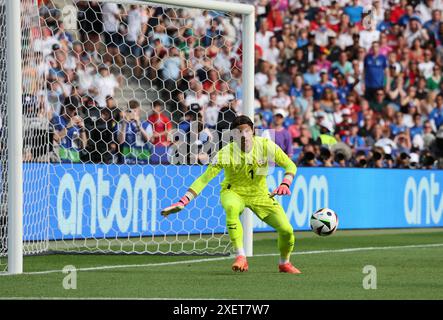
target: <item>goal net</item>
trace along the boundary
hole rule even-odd
[[[192,7],[187,0],[181,7],[180,1],[133,1],[21,0],[21,46],[23,156],[23,254],[36,254],[49,251],[67,253],[166,254],[229,254],[230,248],[223,212],[218,199],[220,176],[213,180],[196,200],[180,213],[166,218],[160,215],[160,209],[178,200],[193,180],[203,172],[214,154],[230,138],[223,134],[236,114],[247,114],[244,83],[244,72],[254,73],[250,66],[245,68],[243,11],[251,10],[250,6],[239,5],[242,10],[227,10],[235,5],[227,3],[210,8],[211,1]],[[0,150],[1,154],[0,253],[0,270],[5,269],[8,250],[8,168],[7,127],[16,124],[8,123],[6,56],[5,43],[0,43]],[[5,5],[7,0],[0,0],[0,26],[2,35],[6,34]]]

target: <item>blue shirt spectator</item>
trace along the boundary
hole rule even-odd
[[[344,13],[349,16],[350,20],[350,22],[354,24],[362,21],[363,9],[363,7],[358,5],[358,0],[354,0],[352,5],[347,5],[344,9]]]
[[[84,124],[83,119],[78,116],[77,113],[76,108],[69,105],[65,107],[66,111],[63,115],[55,115],[51,120],[55,132],[54,137],[55,141],[59,143],[59,155],[61,162],[69,163],[72,162],[80,162],[80,150],[86,146],[87,140],[86,134],[84,130]]]
[[[328,75],[326,72],[322,72],[321,75],[321,82],[313,86],[314,94],[314,99],[316,100],[320,100],[322,97],[325,90],[325,89],[329,88],[334,91],[335,91],[335,87],[328,79]]]
[[[442,124],[443,126],[443,105],[441,104],[440,104],[431,111],[429,115],[429,120],[434,123],[435,127],[435,128],[437,131]]]
[[[392,23],[390,21],[384,20],[382,21],[377,25],[376,29],[381,32],[385,32],[389,30],[392,26]]]
[[[422,117],[421,115],[417,113],[418,114],[414,114],[413,119],[414,125],[410,128],[409,133],[410,131],[410,138],[413,139],[415,135],[420,134],[418,135],[423,135],[424,131],[424,129],[422,123]]]
[[[385,80],[385,71],[388,66],[388,61],[384,55],[379,54],[379,49],[380,47],[378,42],[373,42],[372,49],[372,53],[368,54],[364,59],[365,81],[366,88],[375,89],[379,88],[383,88]]]
[[[421,125],[417,126],[414,126],[410,128],[410,136],[412,140],[416,134],[421,135],[423,134],[423,126]]]
[[[273,117],[274,115],[272,110],[264,109],[257,109],[256,112],[257,113],[261,114],[263,118],[268,125],[271,123],[272,123]]]
[[[303,92],[303,88],[297,88],[294,84],[292,85],[291,86],[289,91],[289,95],[292,97],[301,97]]]
[[[152,145],[149,141],[153,135],[153,129],[151,124],[148,120],[140,121],[140,104],[135,99],[128,102],[130,107],[126,110],[122,120],[119,126],[119,135],[118,139],[121,146],[121,152],[124,158],[124,162],[128,164],[133,164],[137,163],[142,164],[147,164],[152,151]]]

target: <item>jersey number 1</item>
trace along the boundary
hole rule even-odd
[[[252,168],[249,172],[251,174],[251,178],[252,180],[254,176],[254,172]]]

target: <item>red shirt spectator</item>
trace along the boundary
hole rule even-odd
[[[283,18],[281,13],[282,12],[274,8],[272,9],[271,9],[267,17],[268,25],[269,30],[271,30],[275,32],[278,32],[282,30],[283,28]]]
[[[167,146],[171,143],[168,139],[168,134],[172,128],[172,124],[169,118],[162,112],[163,104],[159,101],[155,101],[153,105],[153,113],[148,117],[148,121],[152,124],[153,128],[153,135],[152,144],[157,145]]]
[[[402,6],[402,4],[399,4],[392,9],[390,17],[390,21],[395,24],[397,24],[399,20],[406,12],[405,7]]]
[[[208,72],[208,79],[203,82],[203,90],[209,93],[215,90],[218,91],[220,91],[221,87],[221,80],[219,79],[219,75],[217,71],[214,69],[213,69]]]

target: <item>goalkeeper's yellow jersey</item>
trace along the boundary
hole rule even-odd
[[[286,173],[295,175],[297,168],[295,164],[284,152],[281,148],[268,138],[254,136],[252,150],[248,153],[242,151],[236,142],[232,142],[220,149],[207,169],[190,187],[195,193],[199,194],[211,180],[219,174],[222,169],[224,169],[225,177],[221,185],[222,189],[229,189],[235,192],[241,196],[252,197],[268,195],[268,189],[266,181],[266,177],[269,171],[269,165],[277,165],[284,168]]]

